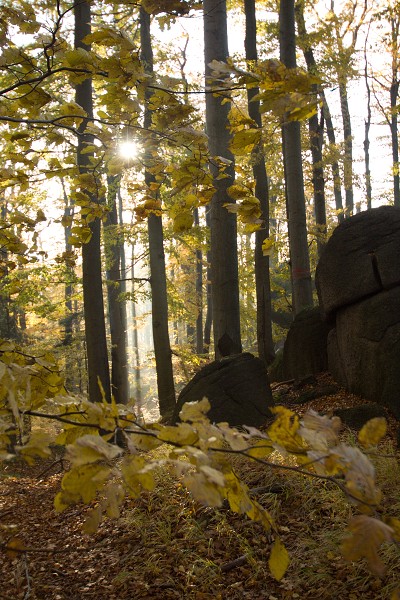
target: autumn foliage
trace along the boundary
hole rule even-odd
[[[386,542],[398,542],[400,538],[400,519],[382,512],[382,495],[376,484],[374,467],[367,454],[358,447],[342,443],[339,435],[341,424],[337,417],[322,416],[311,410],[302,417],[282,406],[274,407],[274,421],[264,430],[246,427],[238,431],[225,423],[213,424],[207,418],[208,400],[185,404],[180,415],[181,421],[176,427],[158,423],[146,424],[137,419],[133,408],[105,402],[95,403],[66,393],[56,364],[50,355],[39,357],[27,356],[19,347],[4,341],[0,349],[0,439],[2,460],[9,461],[18,456],[29,462],[48,457],[54,445],[64,447],[69,467],[63,477],[60,490],[54,500],[55,511],[62,511],[74,503],[92,504],[84,524],[85,533],[94,533],[104,517],[117,519],[125,496],[136,498],[145,490],[151,492],[156,487],[156,474],[163,470],[173,473],[190,492],[196,501],[211,507],[220,507],[227,502],[231,510],[262,524],[271,539],[269,569],[274,578],[280,581],[289,566],[290,558],[280,537],[278,525],[269,511],[252,496],[232,465],[232,455],[240,456],[281,472],[294,471],[308,477],[317,478],[339,488],[354,507],[355,513],[348,526],[348,534],[342,545],[343,556],[352,562],[364,557],[371,571],[382,577],[386,568],[379,555],[380,546]],[[381,417],[368,422],[358,434],[358,443],[367,451],[376,446],[386,433],[386,421]],[[49,419],[61,424],[62,429],[53,440],[38,431],[26,432],[26,416]],[[24,551],[18,539],[4,532],[2,544],[7,551]],[[161,458],[152,456],[151,451],[164,444],[170,449]]]

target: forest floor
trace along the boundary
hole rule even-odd
[[[392,546],[383,548],[383,556],[388,568],[384,579],[370,574],[362,562],[349,564],[339,554],[346,524],[353,511],[340,492],[326,484],[299,475],[267,471],[264,466],[239,461],[235,466],[251,489],[259,490],[257,498],[276,518],[282,539],[292,557],[286,576],[278,583],[270,576],[268,564],[271,541],[262,526],[228,510],[207,508],[196,503],[176,479],[163,473],[155,492],[143,494],[138,500],[126,500],[120,519],[104,521],[96,534],[89,536],[81,533],[87,507],[75,506],[57,515],[54,510],[53,499],[60,486],[59,464],[46,461],[32,467],[14,463],[0,469],[0,527],[12,524],[29,551],[14,558],[0,548],[0,600],[140,600],[144,599],[221,600],[249,599],[254,600],[303,599],[320,600],[388,600],[400,598],[395,591],[400,585],[400,551]],[[379,446],[379,458],[374,459],[379,483],[384,495],[383,510],[400,517],[400,473],[395,420],[389,416],[389,433]],[[298,399],[305,391],[289,384],[275,388],[280,402],[302,414],[310,407],[324,414],[336,408],[352,407],[366,402],[337,388],[337,392],[299,405]],[[324,375],[306,387],[306,391],[325,390],[332,382]],[[355,443],[355,431],[347,429],[344,433],[348,442]]]

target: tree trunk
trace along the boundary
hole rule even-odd
[[[212,319],[212,303],[211,280],[211,253],[208,249],[206,257],[207,264],[206,275],[206,314],[204,328],[204,338],[203,345],[204,343],[203,352],[205,354],[209,354],[210,350],[211,339]],[[212,207],[208,206],[205,213],[206,223],[209,232],[211,226],[210,211]]]
[[[352,215],[354,210],[353,170],[353,145],[351,120],[348,102],[347,81],[345,76],[339,76],[339,91],[342,116],[344,145],[344,153],[343,168],[345,195],[345,216],[348,217]]]
[[[390,21],[391,27],[392,66],[392,74],[390,92],[390,103],[391,113],[390,124],[392,148],[393,178],[394,206],[400,206],[400,185],[399,162],[398,118],[398,108],[397,103],[399,91],[399,39],[400,17],[397,15],[391,17]]]
[[[121,272],[120,268],[121,260],[121,243],[118,227],[117,197],[120,180],[119,176],[107,176],[108,188],[108,206],[109,210],[104,227],[104,243],[106,260],[108,306],[111,340],[111,379],[112,393],[117,403],[127,404],[129,399],[129,390],[127,356],[127,345],[124,314],[125,306],[125,300],[120,298],[121,290]]]
[[[207,92],[206,97],[206,126],[211,157],[210,168],[214,181],[215,193],[211,202],[211,264],[214,341],[216,358],[222,356],[241,352],[239,293],[237,248],[237,228],[236,215],[227,211],[223,204],[232,202],[227,189],[234,181],[234,171],[233,156],[229,149],[230,137],[228,115],[231,104],[221,97]],[[210,85],[210,72],[209,63],[213,60],[227,61],[228,52],[226,0],[205,0],[203,4],[205,55],[205,67],[206,85]],[[231,162],[226,171],[228,178],[218,179],[219,170],[212,157],[222,157]]]
[[[165,259],[163,243],[163,229],[161,216],[150,214],[148,218],[148,230],[151,282],[152,306],[152,322],[160,414],[164,417],[172,413],[175,406],[175,391],[172,364],[172,356],[168,328],[168,310]],[[153,70],[153,56],[150,32],[150,16],[141,5],[140,13],[141,60],[147,73],[151,74]],[[155,176],[147,169],[151,162],[151,151],[145,155],[145,182],[148,187],[155,181]],[[144,129],[150,129],[152,121],[152,115],[146,102],[144,118]]]
[[[371,91],[368,79],[368,67],[366,46],[367,44],[368,36],[366,37],[364,48],[364,75],[367,93],[367,118],[364,122],[365,127],[364,128],[365,133],[364,142],[365,177],[366,190],[367,208],[369,211],[372,207],[372,189],[371,182],[370,159],[369,149],[370,145],[369,135],[371,123]]]
[[[196,354],[202,354],[204,345],[203,338],[203,258],[201,249],[197,248],[195,252],[196,268],[196,281],[195,286],[197,315],[196,320]],[[194,211],[194,223],[196,227],[200,228],[198,207]]]
[[[262,229],[256,232],[255,249],[255,272],[257,315],[257,345],[259,357],[268,365],[274,360],[275,354],[272,336],[270,273],[269,268],[269,256],[264,256],[262,248],[263,241],[269,237],[269,198],[268,179],[265,164],[263,147],[261,142],[254,148],[252,160],[253,164],[252,170],[255,182],[255,195],[260,202],[261,216],[263,223]],[[246,23],[245,48],[246,60],[256,62],[258,58],[257,51],[256,19],[255,0],[244,0]],[[261,130],[262,122],[260,110],[260,102],[252,99],[260,92],[258,88],[247,89],[248,109],[249,115]]]
[[[106,337],[102,283],[100,240],[100,219],[96,217],[89,225],[91,232],[91,240],[82,246],[82,274],[84,305],[85,329],[88,367],[89,395],[91,402],[102,401],[103,396],[100,384],[103,389],[106,400],[111,402],[110,381]],[[92,79],[90,77],[76,85],[75,101],[87,112],[88,120],[83,120],[78,138],[77,163],[80,173],[91,173],[90,153],[84,153],[85,148],[93,144],[93,135],[85,132],[88,123],[93,116]],[[75,47],[90,51],[90,47],[83,40],[91,32],[91,17],[90,2],[83,0],[74,6],[75,24]],[[92,201],[98,203],[99,199],[93,194],[86,191]]]
[[[135,356],[135,369],[134,373],[135,385],[135,404],[138,408],[138,412],[141,413],[142,407],[141,371],[139,344],[138,327],[136,307],[135,292],[135,251],[134,242],[132,243],[131,266],[131,274],[132,308],[133,341],[133,348]]]
[[[326,217],[325,185],[322,148],[323,146],[323,115],[321,115],[321,125],[318,118],[318,114],[314,114],[308,121],[309,129],[310,147],[312,158],[312,163],[314,206],[314,211],[317,233],[317,246],[318,255],[319,257],[326,241],[327,226]],[[307,34],[304,16],[304,0],[300,0],[296,3],[295,14],[298,31],[308,72],[312,75],[318,73],[313,51],[307,40]],[[313,90],[315,94],[321,93],[320,86],[314,85]]]
[[[307,233],[303,174],[301,148],[300,126],[299,122],[290,122],[284,118],[283,125],[283,144],[288,214],[288,224],[290,255],[293,290],[293,302],[295,314],[313,304]],[[289,68],[296,68],[296,60],[294,0],[281,0],[279,17],[280,29],[280,51],[281,61]]]
[[[337,217],[339,223],[343,222],[344,216],[342,193],[340,171],[338,162],[335,158],[331,163],[333,182],[333,187]],[[326,132],[331,149],[335,152],[337,147],[334,127],[329,107],[324,92],[322,92],[323,114],[326,125]]]

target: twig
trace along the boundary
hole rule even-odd
[[[246,563],[248,555],[246,554],[245,554],[227,563],[223,564],[220,568],[221,572],[225,573],[230,571]]]
[[[58,464],[62,465],[61,466],[60,472],[64,470],[64,458],[61,458],[54,461],[39,474],[37,475],[37,479],[39,479],[39,480],[45,475],[55,466]]]
[[[24,559],[25,575],[27,584],[27,588],[26,592],[24,596],[24,600],[28,600],[30,598],[31,594],[31,579],[29,574],[28,565],[28,561],[27,556],[25,553]]]
[[[274,390],[280,387],[285,385],[289,385],[293,383],[294,383],[294,379],[284,381],[275,383],[276,384],[271,385],[271,390]]]

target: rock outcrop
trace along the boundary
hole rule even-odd
[[[179,420],[179,413],[184,403],[202,400],[206,396],[212,406],[207,415],[211,422],[227,422],[232,426],[241,426],[245,425],[258,427],[264,424],[271,415],[269,407],[273,405],[272,395],[269,384],[267,373],[263,362],[249,353],[243,353],[215,361],[202,368],[182,390],[179,396],[173,418],[174,423]]]
[[[290,327],[284,346],[282,364],[282,373],[283,379],[292,379],[299,381],[307,377],[327,370],[328,366],[327,355],[327,339],[330,327],[323,319],[319,307],[304,309],[304,310],[297,314]]]
[[[389,407],[396,417],[400,418],[400,230],[400,208],[385,206],[353,216],[337,227],[322,253],[317,269],[316,284],[321,308],[326,319],[335,325],[328,335],[328,366],[334,378],[350,391]]]

